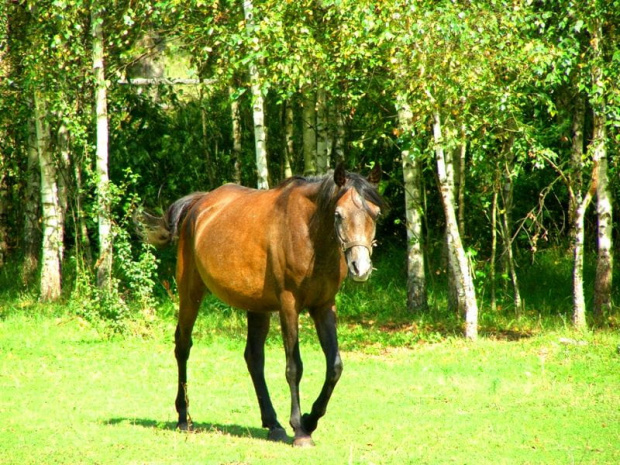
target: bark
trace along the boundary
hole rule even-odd
[[[594,294],[594,317],[600,322],[612,310],[613,253],[612,242],[613,223],[612,212],[612,198],[609,187],[606,141],[605,88],[605,78],[599,62],[601,57],[601,45],[604,38],[600,21],[596,20],[591,31],[592,38],[591,45],[593,53],[592,78],[593,85],[604,91],[592,101],[594,113],[593,124],[593,150],[592,154],[594,166],[597,171],[597,184],[596,188],[598,228],[597,232],[598,250]]]
[[[98,224],[99,250],[99,256],[96,266],[98,288],[107,289],[111,283],[111,274],[113,258],[112,237],[110,214],[109,181],[108,168],[108,143],[109,139],[108,130],[107,99],[107,92],[105,79],[104,56],[104,45],[101,9],[93,5],[91,12],[93,73],[95,81],[96,129],[96,157]]]
[[[598,221],[597,236],[598,248],[596,272],[594,291],[594,318],[600,322],[612,311],[613,252],[612,241],[612,198],[609,187],[608,172],[608,164],[605,143],[606,138],[605,119],[604,112],[594,114],[594,148],[593,155],[594,165],[597,170],[597,187],[596,191],[597,203],[596,208]]]
[[[582,177],[584,153],[584,134],[585,112],[585,100],[581,94],[578,94],[575,100],[575,106],[573,111],[570,168],[570,188],[575,196],[569,203],[569,210],[568,215],[569,217],[570,233],[573,238],[575,232],[573,228],[576,224],[577,220],[576,215],[583,196],[582,195],[583,184]]]
[[[491,287],[490,294],[490,302],[491,310],[494,314],[497,310],[496,287],[496,267],[497,245],[497,222],[498,200],[498,192],[495,186],[492,198],[491,213],[491,251],[490,264],[489,279]]]
[[[7,240],[9,235],[7,218],[8,216],[8,195],[7,170],[4,169],[3,155],[0,152],[0,267],[4,266],[8,252],[8,244]]]
[[[404,181],[407,240],[407,295],[408,309],[413,312],[422,312],[428,308],[427,297],[426,280],[422,242],[423,193],[421,187],[421,174],[422,170],[421,161],[413,155],[408,146],[413,136],[412,119],[413,115],[410,107],[403,96],[398,96],[397,101],[399,106],[398,110],[399,124],[406,145],[401,151]]]
[[[295,152],[294,147],[294,117],[293,108],[291,100],[289,100],[285,103],[284,116],[285,138],[284,163],[284,178],[290,178],[293,174],[292,166]]]
[[[478,309],[472,275],[458,229],[458,223],[455,209],[454,188],[447,173],[446,161],[443,144],[441,118],[439,112],[435,110],[433,125],[433,133],[435,144],[435,152],[437,164],[437,171],[443,207],[446,219],[447,241],[450,258],[449,262],[454,276],[459,299],[465,312],[465,337],[476,341],[478,333]]]
[[[24,257],[21,273],[22,282],[26,285],[30,282],[39,265],[39,256],[41,236],[41,232],[39,221],[41,194],[40,184],[41,176],[37,146],[37,133],[34,119],[30,119],[28,123],[27,166],[25,176],[26,183],[24,195],[24,227],[23,231]]]
[[[587,327],[586,318],[586,310],[583,281],[584,251],[584,220],[586,211],[592,199],[596,185],[596,181],[594,177],[592,187],[588,191],[583,199],[578,205],[574,213],[573,236],[573,256],[574,260],[573,269],[573,324],[575,328],[582,330]]]
[[[50,134],[49,127],[46,121],[46,104],[42,95],[35,91],[34,101],[35,105],[35,117],[37,148],[39,161],[41,184],[42,227],[43,231],[41,259],[40,300],[45,302],[55,300],[61,295],[61,272],[63,231],[58,196],[57,171],[50,147]]]
[[[231,113],[232,125],[233,147],[233,162],[234,166],[233,179],[236,184],[241,184],[241,170],[242,148],[242,138],[241,121],[240,104],[238,99],[232,99],[234,92],[232,85],[229,89],[229,94],[231,97]]]
[[[304,175],[309,176],[313,176],[317,174],[317,163],[316,159],[317,155],[316,118],[316,110],[315,93],[308,90],[305,90],[303,97],[303,143],[304,165]]]
[[[249,69],[251,85],[255,146],[256,154],[257,182],[258,189],[269,189],[267,157],[265,117],[264,110],[264,99],[261,87],[261,80],[256,61],[250,61]],[[244,0],[243,4],[246,30],[248,35],[251,39],[256,39],[254,35],[254,30],[255,26],[253,13],[254,9],[253,4],[251,0]]]
[[[513,290],[513,299],[515,310],[517,317],[521,314],[522,308],[522,302],[514,258],[513,249],[512,226],[512,216],[514,185],[513,181],[514,171],[514,156],[512,153],[512,147],[514,143],[514,134],[510,136],[502,148],[504,168],[503,173],[502,195],[503,211],[501,215],[500,229],[503,245],[503,252],[505,265],[510,277]]]
[[[317,162],[317,174],[321,175],[326,173],[329,167],[329,148],[328,125],[327,121],[328,117],[327,98],[326,90],[321,89],[317,91],[316,112],[316,147],[317,152],[316,156]]]
[[[336,165],[340,163],[344,162],[345,156],[345,143],[346,135],[345,122],[345,118],[338,105],[335,110],[331,113],[334,120],[333,124],[335,131],[333,148],[334,154],[334,160]]]
[[[455,160],[455,179],[458,202],[458,222],[460,235],[465,236],[465,193],[466,171],[465,167],[467,150],[466,129],[463,123],[460,128],[460,142],[458,152],[458,159]]]

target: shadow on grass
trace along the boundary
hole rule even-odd
[[[194,422],[192,431],[185,434],[204,434],[204,433],[228,435],[241,438],[250,438],[267,440],[267,430],[265,429],[245,426],[233,424],[225,425],[213,423],[206,423]],[[161,430],[178,431],[176,422],[159,422],[151,419],[131,418],[112,418],[103,423],[107,425],[117,425],[126,424],[145,428]],[[291,437],[287,442],[292,442]]]

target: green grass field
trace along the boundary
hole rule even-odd
[[[199,431],[188,434],[175,431],[176,414],[174,407],[176,368],[172,348],[173,319],[158,323],[146,337],[103,338],[90,325],[75,317],[31,317],[13,313],[0,320],[0,462],[4,464],[100,463],[301,464],[482,464],[573,464],[620,464],[620,336],[604,332],[582,336],[553,332],[509,342],[485,339],[473,344],[450,337],[436,343],[418,343],[403,347],[362,347],[342,353],[346,368],[325,416],[314,435],[316,448],[300,451],[286,444],[266,442],[253,389],[243,361],[243,329],[225,336],[209,331],[205,322],[199,324],[189,365],[191,414]],[[267,379],[282,423],[287,425],[289,399],[284,374],[284,356],[275,329],[268,342]],[[319,390],[324,371],[322,354],[306,327],[302,347],[305,371],[302,383],[302,407],[308,409]]]

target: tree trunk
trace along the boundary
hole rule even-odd
[[[27,166],[25,175],[26,181],[23,206],[24,210],[24,219],[23,240],[24,258],[21,275],[22,281],[25,285],[29,283],[37,269],[39,264],[39,252],[41,248],[40,242],[41,238],[39,222],[41,194],[40,182],[41,180],[41,172],[39,164],[39,157],[37,147],[37,133],[35,120],[31,118],[28,122]]]
[[[3,154],[0,152],[0,269],[5,263],[8,252],[8,243],[7,241],[9,233],[8,226],[8,184],[6,179],[8,172],[3,165],[4,165]]]
[[[255,60],[251,60],[249,68],[251,86],[255,144],[256,156],[257,178],[257,187],[260,189],[269,189],[266,139],[266,133],[264,109],[264,99],[261,87],[260,74]],[[246,30],[249,37],[254,40],[254,30],[255,26],[253,12],[254,8],[251,0],[244,0],[243,4]]]
[[[294,145],[294,118],[293,107],[290,99],[285,102],[284,116],[285,138],[284,163],[284,178],[290,178],[293,174],[292,166],[295,154]]]
[[[522,302],[516,269],[514,261],[512,233],[512,216],[514,185],[513,180],[514,156],[512,153],[512,147],[514,143],[514,135],[511,134],[502,149],[503,156],[504,170],[502,193],[503,213],[501,213],[501,219],[500,228],[503,244],[505,265],[510,276],[513,289],[513,300],[515,308],[515,313],[518,318],[522,310]]]
[[[345,118],[339,105],[337,105],[334,111],[331,112],[332,118],[334,119],[333,126],[335,130],[333,149],[334,153],[334,161],[336,165],[345,161],[345,140],[346,136],[345,123]]]
[[[597,208],[598,228],[597,232],[598,248],[596,272],[594,291],[594,316],[599,323],[611,312],[612,306],[611,294],[613,277],[612,216],[612,198],[609,187],[607,155],[605,145],[606,136],[605,117],[603,112],[594,114],[594,127],[593,144],[595,144],[593,154],[594,165],[597,172],[597,187],[596,191],[597,199]]]
[[[305,90],[303,97],[303,143],[304,165],[304,175],[309,176],[313,176],[317,174],[317,148],[316,125],[316,108],[315,93],[308,90]]]
[[[435,111],[434,115],[433,131],[437,164],[437,171],[443,207],[446,219],[447,240],[450,257],[449,262],[454,275],[456,288],[465,313],[465,337],[476,341],[478,333],[478,309],[473,280],[467,257],[464,250],[458,228],[458,224],[455,209],[454,188],[447,174],[446,161],[444,153],[441,120],[439,112]]]
[[[573,235],[573,256],[574,260],[573,267],[573,323],[574,327],[580,330],[586,329],[587,325],[586,320],[586,310],[583,281],[584,249],[584,220],[586,211],[591,201],[596,185],[596,174],[593,172],[593,183],[592,187],[586,194],[584,198],[578,205],[574,212],[574,224],[572,225]]]
[[[490,294],[490,306],[493,313],[497,312],[496,283],[496,267],[497,245],[497,222],[498,200],[498,193],[497,186],[494,186],[494,190],[492,198],[491,211],[491,253],[490,262],[489,279],[491,287]]]
[[[34,100],[35,106],[35,117],[37,148],[40,170],[41,186],[42,226],[43,233],[41,259],[40,300],[45,302],[56,300],[61,294],[61,272],[63,232],[63,228],[58,197],[57,170],[50,147],[50,132],[46,119],[47,109],[43,96],[35,92]]]
[[[458,218],[459,232],[463,238],[465,235],[465,193],[466,171],[465,167],[467,148],[467,137],[465,124],[461,124],[460,129],[460,141],[458,155],[458,159],[455,160],[455,171],[456,175],[455,177],[457,197],[458,199]]]
[[[321,89],[317,90],[316,113],[316,147],[317,153],[316,157],[317,161],[317,174],[321,175],[326,173],[329,167],[329,152],[328,121],[327,95],[325,90]]]
[[[585,112],[585,100],[581,94],[578,94],[575,99],[575,106],[573,111],[572,128],[572,141],[570,163],[570,187],[575,196],[569,203],[569,211],[568,213],[570,229],[570,234],[574,242],[574,236],[575,232],[573,228],[577,223],[577,210],[582,200],[582,195],[583,183],[582,178],[584,151],[584,134]]]
[[[240,104],[238,98],[233,98],[235,92],[233,87],[229,86],[229,94],[231,98],[231,114],[232,124],[233,150],[233,161],[234,165],[233,172],[233,179],[236,184],[241,184],[241,170],[242,148],[242,138],[241,121]]]
[[[428,308],[427,297],[426,280],[422,242],[423,195],[421,187],[421,161],[411,152],[410,147],[414,135],[411,121],[413,116],[411,109],[403,96],[397,96],[399,124],[404,142],[401,152],[403,169],[405,196],[406,227],[407,231],[407,295],[408,309],[412,312],[422,312]]]
[[[605,92],[597,96],[592,103],[594,112],[593,123],[593,150],[592,154],[594,167],[597,171],[597,185],[596,189],[598,228],[597,234],[598,244],[597,264],[594,291],[594,315],[596,320],[600,322],[609,314],[612,308],[613,255],[612,240],[613,224],[612,211],[612,198],[609,187],[606,142]],[[592,79],[593,85],[600,89],[605,89],[605,83],[602,69],[597,59],[601,56],[601,44],[603,40],[602,27],[598,19],[593,26],[591,33],[592,37],[591,44],[594,56],[592,71]]]
[[[97,192],[99,251],[99,257],[96,265],[97,281],[97,286],[102,289],[108,289],[111,283],[111,274],[113,258],[108,166],[108,138],[107,92],[105,79],[104,56],[104,44],[102,24],[103,20],[101,7],[93,5],[91,11],[91,20],[93,71],[95,83],[96,115],[96,158]]]

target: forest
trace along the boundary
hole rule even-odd
[[[432,320],[435,328],[449,328],[471,340],[491,327],[526,319],[554,318],[578,329],[620,326],[619,291],[613,257],[619,246],[620,154],[620,0],[439,0],[368,1],[362,0],[237,1],[217,0],[3,0],[0,4],[0,246],[1,300],[17,300],[25,294],[42,303],[74,302],[75,312],[85,318],[109,321],[119,329],[130,319],[153,314],[161,304],[175,299],[174,250],[158,251],[142,242],[133,219],[141,211],[161,213],[175,200],[194,191],[207,191],[229,182],[266,190],[292,175],[321,176],[342,162],[348,170],[366,174],[378,163],[384,173],[379,189],[390,206],[378,228],[377,268],[364,298],[383,293],[381,317],[390,328],[411,328],[411,323]]]

